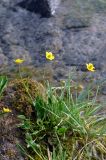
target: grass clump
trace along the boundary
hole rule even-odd
[[[84,160],[102,160],[106,159],[106,115],[101,114],[100,110],[104,107],[96,102],[96,97],[89,99],[89,95],[85,94],[85,92],[90,92],[87,90],[83,90],[77,94],[72,94],[73,87],[71,86],[69,82],[66,82],[64,86],[56,95],[56,88],[53,88],[48,85],[47,89],[46,94],[48,98],[46,102],[42,97],[38,96],[33,101],[33,107],[36,111],[36,120],[34,119],[28,118],[24,115],[19,115],[21,122],[19,126],[24,130],[25,140],[27,147],[28,151],[25,151],[23,147],[19,146],[24,153],[30,158],[28,159],[36,160],[40,159],[41,160]],[[84,93],[87,97],[85,99]]]

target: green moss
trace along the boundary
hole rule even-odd
[[[14,150],[8,149],[6,152],[7,156],[10,158],[15,158],[16,156],[16,152]]]
[[[32,106],[33,100],[34,100],[39,96],[43,98],[44,99],[46,99],[45,89],[42,84],[36,81],[32,80],[28,78],[23,78],[25,79],[16,79],[10,82],[10,83],[5,92],[4,99],[4,100],[8,102],[12,108],[25,114],[26,115],[30,116],[33,111],[33,107]]]

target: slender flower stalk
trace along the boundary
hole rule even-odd
[[[19,76],[22,80],[22,77],[20,69],[20,64],[21,64],[25,61],[22,59],[15,59],[14,62],[18,65],[19,69],[18,67],[19,71]]]
[[[19,77],[20,77],[22,81],[23,78],[21,72],[21,64],[26,60],[21,59],[17,59],[13,61],[17,64],[18,64]],[[28,87],[24,84],[26,83],[23,83],[24,87],[25,87],[26,91],[32,102],[33,104],[33,100],[28,90]]]

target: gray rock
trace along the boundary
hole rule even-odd
[[[101,91],[102,94],[105,95],[106,95],[106,86],[104,86]]]
[[[84,19],[82,18],[83,19],[79,18],[71,17],[66,17],[64,21],[65,27],[65,28],[70,29],[79,29],[84,28],[89,26],[89,20]]]
[[[105,51],[106,41],[106,36],[105,32],[106,24],[106,18],[105,13],[102,7],[103,3],[98,2],[96,3],[101,12],[98,12],[98,9],[95,8],[90,1],[82,2],[84,1],[80,0],[77,5],[76,0],[72,1],[68,0],[61,0],[61,4],[58,0],[53,1],[51,0],[43,0],[47,6],[43,8],[50,14],[51,14],[49,18],[42,18],[34,12],[30,12],[26,9],[19,6],[18,4],[22,4],[23,2],[30,3],[40,3],[37,7],[41,4],[41,0],[32,0],[28,1],[16,0],[1,0],[0,3],[0,46],[2,53],[0,52],[1,61],[5,61],[6,64],[12,64],[8,67],[13,67],[12,62],[13,64],[13,59],[18,58],[24,58],[28,65],[38,66],[39,67],[48,62],[45,57],[45,50],[51,51],[55,54],[55,58],[59,63],[63,63],[67,66],[77,66],[79,70],[84,70],[85,63],[93,62],[96,68],[101,72],[106,70],[106,55]],[[87,8],[91,10],[91,5],[93,9],[93,12],[87,12]],[[51,17],[52,13],[53,15],[55,11],[55,16]],[[40,8],[38,12],[43,12]],[[105,9],[105,3],[104,6]]]

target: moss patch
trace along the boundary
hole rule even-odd
[[[11,107],[12,109],[21,112],[19,113],[24,113],[25,115],[30,116],[33,111],[32,102],[33,104],[33,102],[36,98],[36,97],[40,96],[41,97],[45,100],[46,98],[46,94],[45,89],[42,84],[36,81],[32,80],[28,78],[23,78],[25,79],[16,79],[10,82],[5,92],[4,93],[3,99],[2,100],[6,102],[6,105]]]

